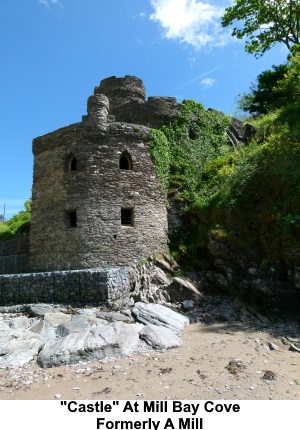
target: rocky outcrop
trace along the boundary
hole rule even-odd
[[[74,331],[60,339],[56,341],[49,343],[38,356],[38,363],[43,367],[48,367],[57,366],[63,364],[72,364],[81,361],[90,361],[100,359],[107,357],[121,357],[135,351],[139,338],[138,333],[140,326],[136,324],[128,325],[121,322],[116,322],[111,325],[99,325],[91,330]]]
[[[147,325],[149,324],[166,327],[178,334],[184,331],[184,330],[189,324],[189,318],[170,309],[165,307],[158,304],[154,304],[136,303],[132,311],[133,315],[137,321]]]
[[[12,366],[21,366],[33,359],[37,355],[44,345],[44,343],[40,336],[30,331],[22,330],[8,329],[10,330],[0,330],[0,368],[6,368]]]
[[[123,313],[117,312],[104,312],[99,308],[77,309],[54,307],[55,312],[46,313],[39,320],[37,317],[29,318],[24,315],[0,319],[0,369],[12,366],[21,366],[37,357],[37,361],[41,367],[49,367],[76,363],[80,361],[91,361],[109,357],[118,358],[134,352],[143,347],[145,341],[149,346],[159,350],[164,350],[182,345],[179,335],[188,324],[188,318],[160,305],[138,303],[135,307],[136,311],[145,307],[143,314],[139,311],[139,317],[143,324],[132,318],[130,311],[125,309]],[[148,324],[148,320],[154,322],[155,320],[155,325]],[[32,306],[26,306],[27,310]]]
[[[209,252],[208,256],[213,267],[205,273],[208,291],[218,291],[228,295],[233,295],[243,303],[254,311],[265,315],[271,319],[285,318],[288,315],[299,315],[300,309],[300,296],[295,279],[297,276],[295,266],[291,265],[287,259],[283,258],[273,261],[265,259],[264,254],[262,249],[250,249],[250,247],[238,245],[232,238],[219,237],[217,233],[212,232],[208,238],[208,243],[207,247]]]
[[[190,281],[175,276],[169,286],[165,289],[173,302],[182,302],[186,300],[191,300],[200,301],[202,297],[201,293],[198,290]]]
[[[172,348],[181,346],[182,342],[179,336],[178,336],[170,329],[166,327],[149,324],[142,328],[142,329],[139,333],[140,338],[142,339],[153,348],[156,350],[166,350]]]

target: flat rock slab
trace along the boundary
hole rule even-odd
[[[43,316],[47,313],[54,313],[59,312],[59,311],[49,304],[44,304],[40,303],[42,304],[31,305],[29,306],[28,311],[29,315],[35,317],[45,317]]]
[[[71,320],[71,315],[60,312],[56,312],[54,313],[45,313],[44,318],[47,321],[54,327],[58,327],[59,325],[63,323]]]
[[[122,322],[116,322],[110,325],[99,325],[91,330],[87,330],[83,332],[73,332],[66,336],[46,345],[39,355],[38,360],[39,365],[43,367],[50,367],[68,364],[73,364],[82,361],[91,361],[105,358],[106,357],[121,357],[132,352],[136,349],[139,342],[139,332],[142,327],[138,324],[126,324]]]
[[[66,336],[73,332],[83,332],[91,329],[91,326],[88,320],[83,316],[77,315],[79,316],[73,316],[70,321],[65,322],[61,324],[57,327],[56,332],[57,336],[62,337]]]
[[[189,318],[170,309],[164,306],[157,304],[147,304],[139,302],[140,303],[136,303],[132,311],[133,315],[137,321],[147,325],[147,324],[151,324],[159,326],[163,326],[168,328],[177,334],[180,334],[189,324]]]
[[[29,331],[23,331],[11,329],[9,330],[0,331],[0,368],[4,368],[12,366],[21,366],[30,361],[38,354],[41,349],[44,345],[44,343],[40,336],[36,334]]]
[[[153,348],[157,350],[166,350],[171,348],[178,347],[182,345],[182,341],[173,331],[166,327],[154,325],[145,325],[139,333],[140,338],[143,340]]]
[[[98,312],[96,315],[98,318],[106,320],[109,322],[120,321],[128,323],[131,323],[135,321],[130,317],[121,313],[117,312]]]
[[[176,302],[181,302],[185,300],[191,300],[200,301],[202,297],[201,293],[198,290],[190,281],[178,277],[174,277],[171,284],[165,289],[168,293],[171,299]]]

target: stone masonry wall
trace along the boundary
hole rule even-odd
[[[107,304],[111,306],[126,306],[129,299],[129,295],[130,291],[128,269],[124,268],[103,269],[90,269],[84,270],[36,273],[11,275],[4,275],[0,276],[0,305],[42,302],[45,303],[64,303],[78,305],[94,305]]]
[[[29,237],[26,236],[11,240],[4,241],[0,241],[0,274],[23,273],[29,270]]]
[[[33,149],[35,156],[30,248],[32,271],[45,271],[117,266],[126,266],[137,262],[151,254],[161,252],[167,248],[167,213],[164,196],[154,170],[149,144],[149,128],[139,125],[109,122],[105,124],[106,105],[103,100],[95,97],[90,104],[94,108],[85,121],[59,130],[34,140]],[[132,225],[121,225],[121,209],[130,209],[134,215]],[[119,163],[122,153],[127,153],[131,160],[132,168],[128,170],[120,169]],[[77,158],[77,170],[66,172],[65,163],[71,153]],[[69,212],[76,212],[77,224],[75,228],[69,228],[65,221]],[[94,107],[97,102],[101,103],[104,113]]]

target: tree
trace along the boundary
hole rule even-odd
[[[300,102],[300,46],[292,46],[291,53],[288,58],[287,69],[283,79],[279,81],[276,90],[281,97],[283,97],[286,103]]]
[[[239,96],[237,104],[238,108],[245,112],[256,115],[266,114],[279,108],[286,107],[296,103],[298,106],[300,103],[300,46],[294,45],[291,49],[291,54],[289,54],[287,63],[276,66],[272,65],[272,70],[268,70],[261,73],[257,78],[255,83],[251,85],[249,93],[245,93]]]
[[[232,36],[236,36],[239,39],[247,38],[245,46],[246,51],[258,57],[262,55],[278,43],[284,43],[290,51],[294,44],[299,45],[300,41],[300,0],[235,0],[234,5],[225,9],[225,13],[222,18],[222,26],[227,27],[237,23],[241,24],[234,27],[232,31]]]
[[[251,85],[249,93],[240,95],[237,104],[240,109],[251,114],[265,114],[284,105],[286,101],[286,92],[283,88],[279,89],[279,85],[284,78],[288,70],[288,66],[285,63],[278,66],[272,66],[272,70],[268,70],[261,73],[257,78],[255,84]]]

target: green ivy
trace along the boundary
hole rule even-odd
[[[175,195],[177,199],[185,202],[187,207],[194,202],[195,196],[202,187],[202,174],[207,163],[211,160],[232,151],[232,149],[228,144],[226,132],[230,122],[230,118],[219,112],[205,110],[204,106],[191,100],[181,103],[181,112],[178,118],[168,125],[164,125],[160,130],[153,130],[150,145],[158,177],[161,181],[164,190],[170,194]]]
[[[153,129],[151,132],[151,137],[150,146],[151,152],[153,159],[156,173],[160,181],[162,187],[165,193],[167,194],[169,187],[170,165],[170,158],[169,143],[165,135],[161,131]]]

